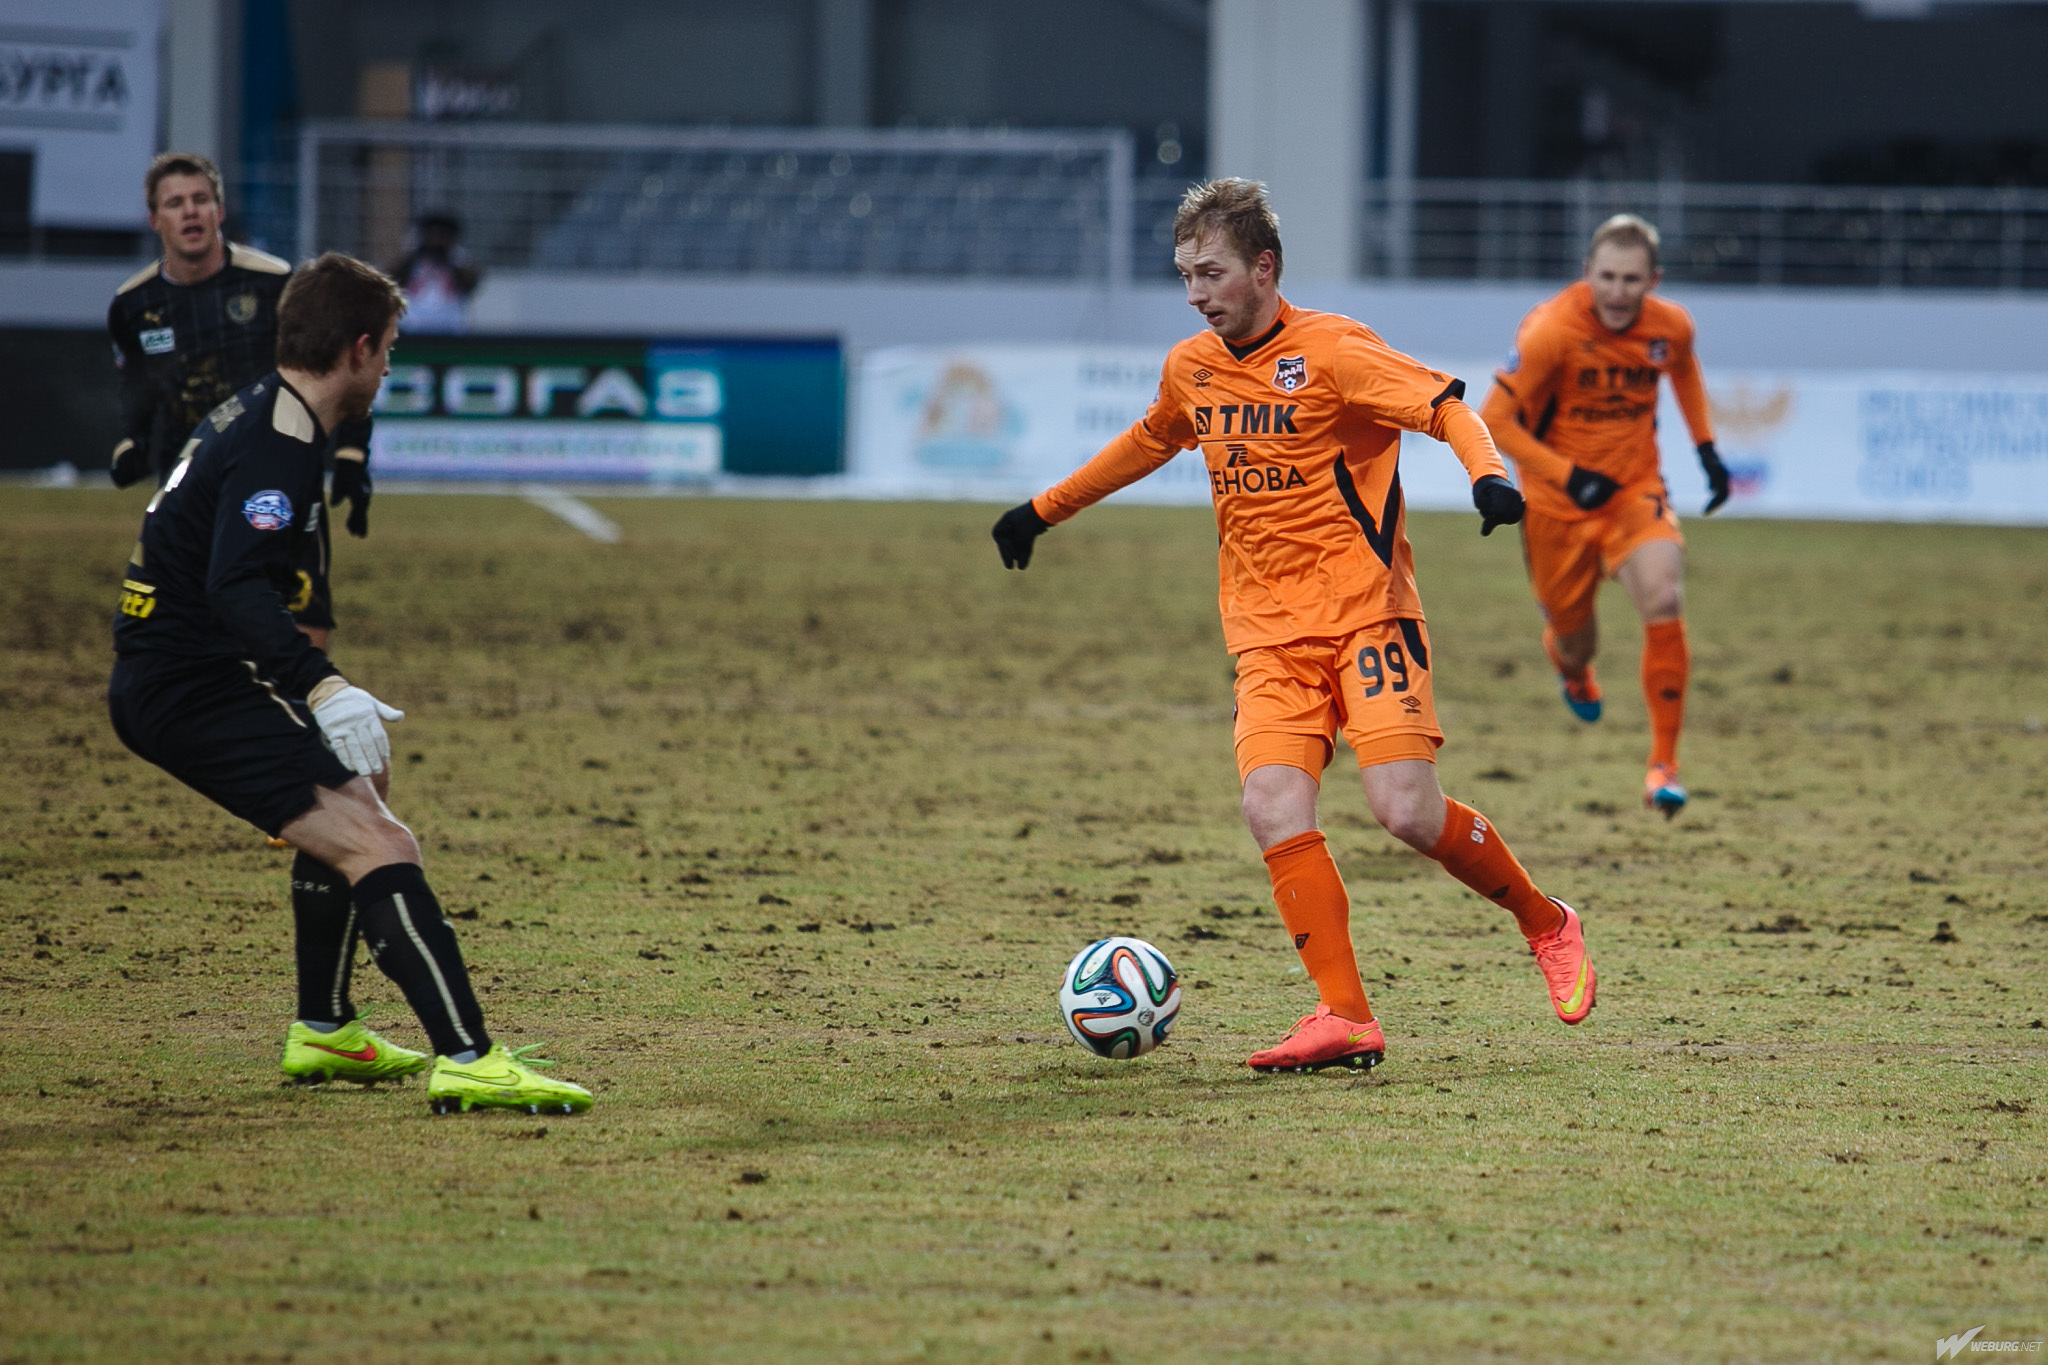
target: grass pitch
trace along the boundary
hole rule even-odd
[[[2048,1326],[2047,988],[2048,628],[2048,533],[2015,530],[1693,522],[1690,810],[1668,825],[1637,806],[1646,729],[1632,679],[1639,635],[1618,593],[1606,600],[1608,719],[1584,728],[1556,700],[1512,538],[1479,539],[1472,517],[1413,518],[1435,645],[1446,788],[1492,816],[1543,885],[1584,910],[1603,995],[1586,1027],[1559,1027],[1511,923],[1375,828],[1342,753],[1323,804],[1391,1053],[1371,1077],[1252,1077],[1241,1061],[1313,1004],[1235,811],[1227,669],[1214,616],[1213,528],[1205,511],[1099,509],[1047,536],[1028,575],[998,569],[983,507],[614,500],[625,543],[602,547],[518,501],[382,497],[371,540],[338,546],[339,662],[397,706],[395,807],[418,829],[498,1033],[547,1048],[599,1101],[587,1118],[429,1117],[421,1087],[289,1089],[273,1070],[291,1005],[287,855],[120,749],[102,710],[108,622],[140,495],[4,489],[0,511],[0,1360],[1395,1360],[1922,1360],[1936,1337],[2038,1338]],[[1174,1043],[1138,1063],[1098,1063],[1066,1041],[1050,1001],[1060,967],[1083,942],[1116,931],[1166,947],[1189,989]],[[365,962],[356,992],[399,1041],[420,1041],[397,993]]]

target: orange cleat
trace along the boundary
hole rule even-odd
[[[1677,780],[1677,765],[1660,763],[1650,765],[1645,778],[1644,797],[1645,806],[1663,813],[1668,820],[1674,817],[1688,802],[1688,792]]]
[[[1551,899],[1564,913],[1565,921],[1559,930],[1531,942],[1531,950],[1546,981],[1553,1006],[1560,1020],[1569,1025],[1581,1023],[1594,1009],[1596,997],[1596,974],[1586,950],[1582,924],[1576,912],[1561,900]]]
[[[1255,1072],[1268,1073],[1280,1071],[1303,1072],[1339,1067],[1366,1072],[1383,1060],[1385,1041],[1378,1021],[1356,1022],[1334,1014],[1327,1005],[1319,1005],[1315,1012],[1298,1021],[1279,1045],[1251,1055],[1247,1063]]]
[[[1588,664],[1578,681],[1561,674],[1559,678],[1561,695],[1567,706],[1579,720],[1589,723],[1597,722],[1602,716],[1602,693],[1596,681],[1592,667]]]

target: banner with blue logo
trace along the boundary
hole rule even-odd
[[[812,476],[839,473],[843,467],[843,368],[837,339],[602,339],[481,336],[401,336],[374,407],[373,468],[381,479],[598,482],[674,485],[709,481],[722,475]]]

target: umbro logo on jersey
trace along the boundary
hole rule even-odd
[[[1293,418],[1300,405],[1243,404],[1212,407],[1200,406],[1193,409],[1196,436],[1210,435],[1214,420],[1220,419],[1222,435],[1260,435],[1299,434]]]
[[[1302,356],[1278,358],[1272,383],[1284,392],[1292,394],[1307,382],[1306,357]]]
[[[1199,368],[1192,373],[1193,382],[1198,387],[1206,387],[1213,375],[1211,371],[1205,368]]]

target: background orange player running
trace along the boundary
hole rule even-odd
[[[1248,1059],[1260,1071],[1372,1066],[1383,1057],[1385,1041],[1364,990],[1349,929],[1349,898],[1317,824],[1318,785],[1340,727],[1359,758],[1367,798],[1379,823],[1478,893],[1511,911],[1532,947],[1560,1019],[1575,1025],[1594,1008],[1596,981],[1576,912],[1540,892],[1486,818],[1440,792],[1433,756],[1444,738],[1434,715],[1430,649],[1414,575],[1398,471],[1400,431],[1417,430],[1449,443],[1470,474],[1484,533],[1519,520],[1524,510],[1482,422],[1461,400],[1463,383],[1398,353],[1356,320],[1295,308],[1278,294],[1282,244],[1262,185],[1228,178],[1190,189],[1175,219],[1175,264],[1210,329],[1172,348],[1150,411],[1067,480],[1001,517],[993,532],[1007,567],[1026,568],[1036,539],[1053,525],[1164,465],[1182,449],[1201,448],[1209,471],[1219,531],[1220,604],[1226,645],[1237,657],[1235,744],[1247,824],[1264,853],[1279,911],[1322,1001],[1280,1044]]]
[[[1584,278],[1528,313],[1482,410],[1493,437],[1517,462],[1528,506],[1523,534],[1532,587],[1545,618],[1544,646],[1558,672],[1566,705],[1587,723],[1601,718],[1601,694],[1591,666],[1597,645],[1595,598],[1603,578],[1619,578],[1646,626],[1640,677],[1651,719],[1652,744],[1644,788],[1645,803],[1672,818],[1688,799],[1678,779],[1678,748],[1690,658],[1682,614],[1683,538],[1662,477],[1656,435],[1658,381],[1668,375],[1710,485],[1709,515],[1729,496],[1729,476],[1716,452],[1690,315],[1676,304],[1650,295],[1661,279],[1657,229],[1638,216],[1622,214],[1605,221],[1593,235]]]

